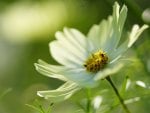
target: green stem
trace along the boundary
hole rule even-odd
[[[87,113],[90,113],[91,111],[91,90],[89,88],[87,91]]]
[[[124,103],[124,101],[122,97],[120,95],[118,91],[110,77],[109,75],[107,78],[106,76],[106,80],[109,82],[113,89],[119,100],[123,108],[126,113],[131,113],[127,107]]]
[[[9,88],[6,90],[1,94],[0,95],[0,100],[6,95],[13,90],[11,89],[13,88]]]

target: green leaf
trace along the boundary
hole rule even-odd
[[[44,113],[41,109],[33,105],[27,104],[25,105],[41,113]]]

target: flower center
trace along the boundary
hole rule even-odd
[[[97,72],[102,69],[104,68],[108,61],[108,57],[105,52],[104,52],[101,50],[98,51],[94,53],[85,61],[84,66],[85,67],[87,71],[92,72]]]

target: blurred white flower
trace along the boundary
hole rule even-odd
[[[145,21],[143,22],[150,23],[150,8],[148,8],[144,10],[142,14],[142,19]]]
[[[141,28],[137,25],[134,25],[131,31],[126,38],[126,40],[121,45],[119,44],[122,33],[123,28],[127,14],[127,8],[125,5],[120,9],[119,3],[115,2],[113,9],[113,15],[109,16],[107,20],[103,20],[99,25],[94,25],[90,30],[87,36],[86,36],[79,31],[75,29],[71,28],[64,28],[64,32],[56,32],[55,36],[57,40],[53,41],[49,44],[50,48],[50,52],[52,56],[57,62],[62,65],[54,65],[48,64],[41,60],[35,64],[36,70],[46,76],[62,80],[66,83],[59,88],[55,90],[45,91],[38,91],[38,95],[47,99],[51,99],[55,101],[56,98],[59,98],[59,100],[63,100],[71,96],[73,93],[82,88],[90,88],[95,87],[99,84],[99,80],[100,80],[119,71],[124,65],[123,61],[122,56],[126,51],[127,49],[131,47],[141,34],[148,26],[144,24]]]
[[[146,88],[146,84],[144,82],[140,81],[136,81],[136,85],[140,86],[141,87]]]
[[[0,24],[1,25],[0,27],[3,37],[10,41],[14,43],[24,43],[36,40],[42,40],[46,38],[47,38],[48,35],[53,33],[63,25],[67,18],[67,12],[63,2],[58,2],[54,1],[56,2],[49,2],[27,3],[22,2],[18,3],[15,3],[6,8],[6,9],[3,14],[0,15],[1,19]]]
[[[103,98],[100,96],[96,96],[93,101],[93,106],[95,110],[99,109],[100,106],[102,102]]]

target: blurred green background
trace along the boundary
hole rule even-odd
[[[0,0],[0,113],[38,113],[24,104],[32,104],[37,98],[36,91],[40,90],[57,88],[62,82],[57,80],[51,79],[39,74],[35,69],[33,64],[40,58],[50,63],[56,63],[52,58],[49,53],[48,43],[52,40],[54,40],[54,35],[57,30],[62,30],[64,26],[76,28],[86,34],[91,26],[94,24],[98,24],[102,19],[106,19],[108,16],[112,14],[112,7],[115,0]],[[132,84],[130,90],[127,92],[126,97],[134,97],[139,96],[142,98],[139,101],[129,105],[129,109],[131,109],[132,113],[148,113],[150,110],[150,42],[150,29],[147,29],[142,35],[129,52],[127,53],[134,57],[135,62],[131,65],[126,67],[126,68],[116,75],[113,78],[118,87],[121,86],[122,82],[126,75],[130,77]],[[136,23],[142,25],[145,23],[150,25],[150,0],[117,0],[121,5],[125,3],[128,8],[128,15],[127,20],[125,24],[125,30],[131,30],[132,25]],[[73,97],[73,99],[69,101],[69,100],[59,104],[54,104],[53,113],[77,113],[78,107],[73,102],[81,97],[85,93],[81,91]],[[135,85],[135,82],[138,80],[144,81],[148,88],[142,88]],[[104,88],[109,89],[109,85],[107,86],[105,82],[102,81],[100,89],[103,90]],[[120,111],[120,106],[108,112],[109,113],[115,113]],[[42,100],[42,103],[49,105],[51,102]],[[96,90],[98,89],[93,89],[96,93],[92,95],[97,95],[101,94]],[[108,98],[112,99],[111,96],[115,96],[108,92]],[[110,106],[112,101],[110,100]],[[78,111],[80,113],[83,111]]]

